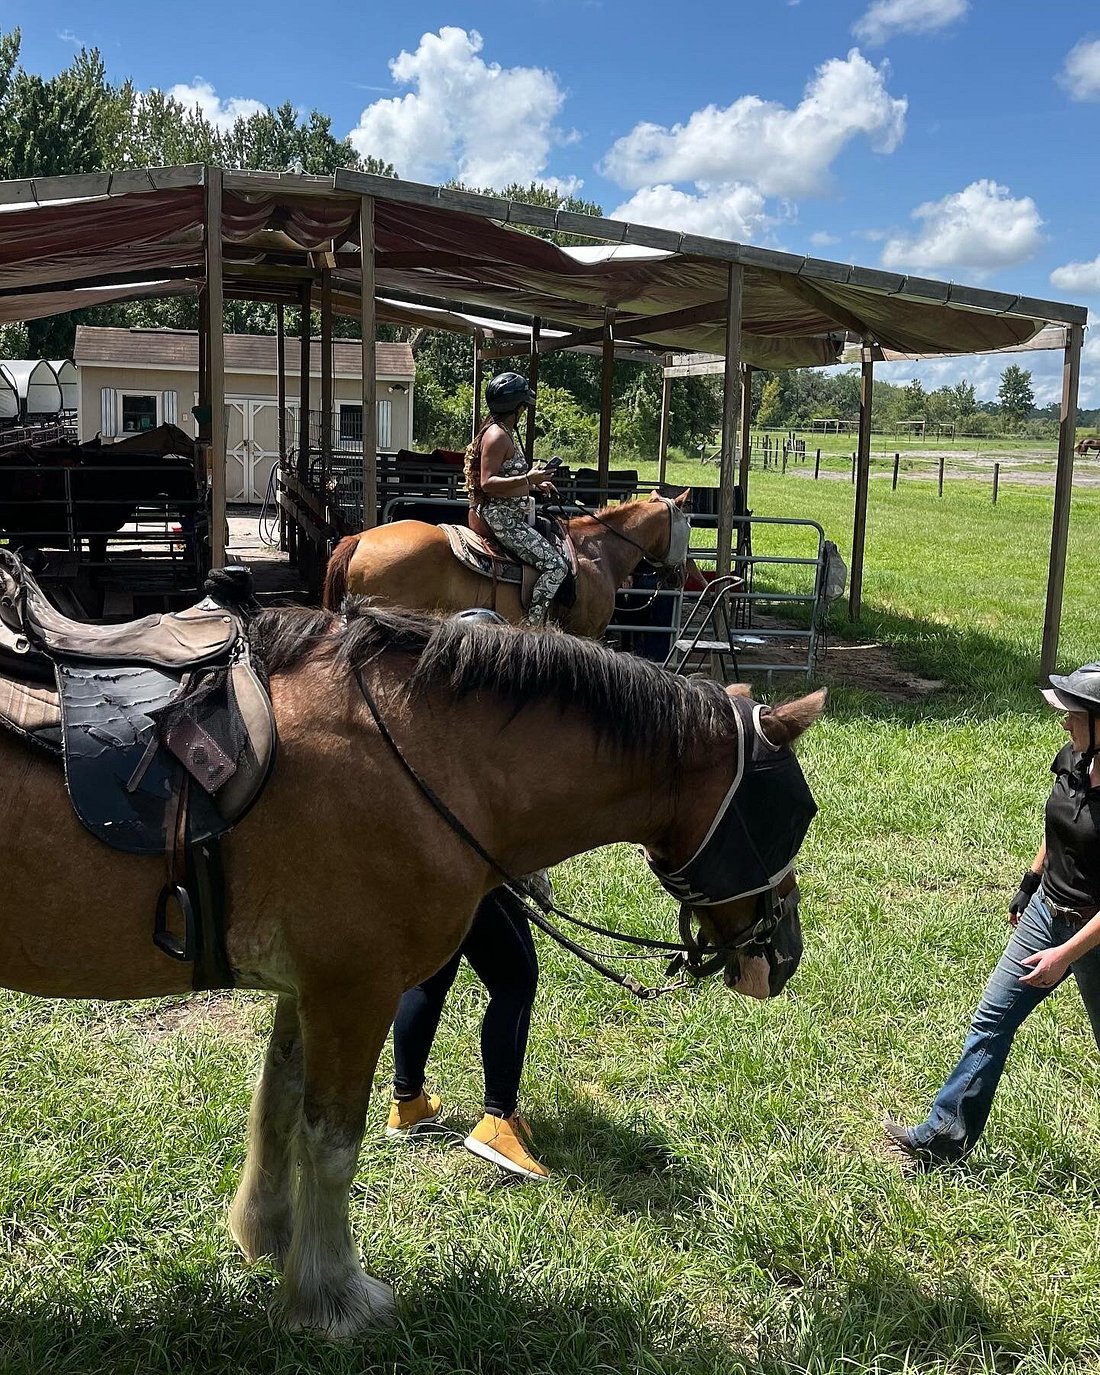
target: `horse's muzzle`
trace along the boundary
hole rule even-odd
[[[796,896],[784,900],[784,914],[769,941],[743,952],[731,952],[722,977],[728,987],[747,996],[762,999],[773,997],[779,994],[798,967],[803,951],[803,943]]]

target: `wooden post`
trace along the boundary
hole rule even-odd
[[[531,323],[531,353],[528,378],[530,389],[537,394],[537,388],[539,372],[539,352],[538,348],[541,322],[536,316]],[[536,421],[537,402],[527,407],[526,418],[526,452],[529,463],[534,464],[537,428]]]
[[[814,477],[815,481],[819,479],[819,475],[821,456],[821,449],[817,448],[816,452],[814,472]]]
[[[751,452],[751,407],[752,365],[744,364],[741,370],[740,456],[738,482],[741,488],[744,505],[747,510]]]
[[[299,435],[298,478],[304,482],[308,480],[310,442],[310,415],[311,329],[312,289],[307,283],[301,291],[301,317],[299,335],[300,364],[299,407]]]
[[[938,466],[938,495],[941,499],[943,495],[945,460],[944,455],[941,453]]]
[[[276,488],[281,480],[287,457],[286,394],[285,317],[285,305],[280,301],[276,305],[277,341],[277,412],[278,434],[278,468]],[[287,549],[287,529],[286,512],[280,503],[279,508],[279,547],[283,550]]]
[[[719,479],[717,549],[717,574],[719,578],[731,572],[735,513],[734,480],[734,451],[738,425],[741,394],[740,359],[742,327],[743,267],[731,262],[728,276],[724,375],[723,380],[723,416]]]
[[[993,480],[992,505],[996,505],[998,498],[1000,463],[995,461]]]
[[[662,374],[661,410],[660,415],[658,461],[658,485],[664,484],[666,478],[667,456],[669,438],[671,411],[672,379]],[[666,368],[670,361],[670,355],[664,355],[663,364]]]
[[[483,361],[481,355],[481,333],[475,329],[473,340],[473,406],[471,439],[475,437],[480,428],[482,415],[483,369]]]
[[[853,452],[851,466],[851,481],[854,485],[856,478],[856,473],[858,457],[857,452]]]
[[[611,435],[611,416],[613,396],[614,361],[614,311],[606,310],[605,315],[601,362],[601,385],[598,454],[598,483],[600,502],[606,502],[608,498],[608,482]]]
[[[1040,681],[1045,684],[1057,661],[1071,504],[1074,451],[1083,329],[1080,324],[1068,328],[1064,359],[1054,506],[1040,667]]]
[[[362,446],[363,459],[362,492],[363,507],[360,519],[363,528],[372,528],[378,521],[377,403],[376,398],[376,260],[373,197],[364,196],[360,202],[361,289],[360,293]]]
[[[198,292],[199,323],[198,344],[198,407],[208,409],[210,405],[210,381],[208,347],[210,325],[209,308],[209,297],[204,285]],[[199,420],[196,416],[196,433],[198,441],[208,446],[210,441],[209,420]]]
[[[894,458],[892,480],[892,490],[896,491],[898,483],[900,460],[900,453],[895,452]]]
[[[865,346],[862,351],[859,425],[857,447],[857,481],[855,497],[849,603],[849,618],[854,621],[860,618],[861,606],[869,478],[873,392],[873,362],[871,349]]]
[[[323,472],[326,484],[331,473],[332,465],[334,394],[333,379],[333,324],[331,270],[323,266],[320,278],[321,308],[320,365],[321,378],[320,389],[321,432],[320,439]]]
[[[222,240],[222,170],[208,166],[205,170],[205,256],[206,288],[209,316],[207,354],[209,364],[211,420],[210,431],[210,546],[211,566],[216,569],[225,566],[226,546],[226,436],[224,346],[224,300]]]

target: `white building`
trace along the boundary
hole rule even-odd
[[[198,401],[198,336],[194,332],[164,329],[127,329],[78,326],[74,354],[79,376],[79,434],[81,440],[123,438],[171,422],[194,436],[197,428],[191,411]],[[262,501],[279,445],[277,343],[274,335],[226,335],[225,340],[225,390],[227,417],[227,501],[256,503]],[[415,368],[409,344],[379,342],[376,346],[377,441],[380,452],[411,447]],[[361,344],[357,341],[333,341],[333,441],[338,447],[354,450],[362,435]],[[299,345],[296,339],[286,340],[287,444],[292,453],[298,444]],[[312,343],[310,411],[320,411],[320,343]]]

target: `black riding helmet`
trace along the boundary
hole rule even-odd
[[[1100,752],[1100,743],[1097,739],[1096,724],[1100,711],[1100,662],[1094,661],[1081,666],[1068,675],[1050,675],[1050,688],[1042,691],[1042,695],[1051,706],[1065,711],[1085,712],[1089,715],[1090,746],[1084,758],[1089,766],[1093,757]]]
[[[494,415],[508,415],[525,406],[534,404],[536,398],[525,377],[517,372],[505,372],[494,377],[488,384],[486,391],[486,400],[489,411]]]

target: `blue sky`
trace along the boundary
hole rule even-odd
[[[0,0],[0,23],[23,28],[23,65],[47,74],[66,64],[80,43],[99,46],[113,78],[131,77],[139,89],[170,89],[216,118],[286,100],[331,114],[336,132],[394,163],[399,175],[432,182],[457,175],[472,183],[500,185],[512,179],[553,181],[625,218],[1100,308],[1100,5],[1090,0],[753,0],[531,0],[518,4],[287,3],[271,0],[261,6],[193,0],[185,7],[129,0],[54,0],[52,6]],[[971,375],[983,395],[994,395],[1003,358],[922,365],[928,385]],[[1057,395],[1060,358],[1028,354],[1040,401]],[[1081,401],[1100,406],[1100,338],[1087,344]],[[889,380],[914,373],[912,366],[894,365]]]

